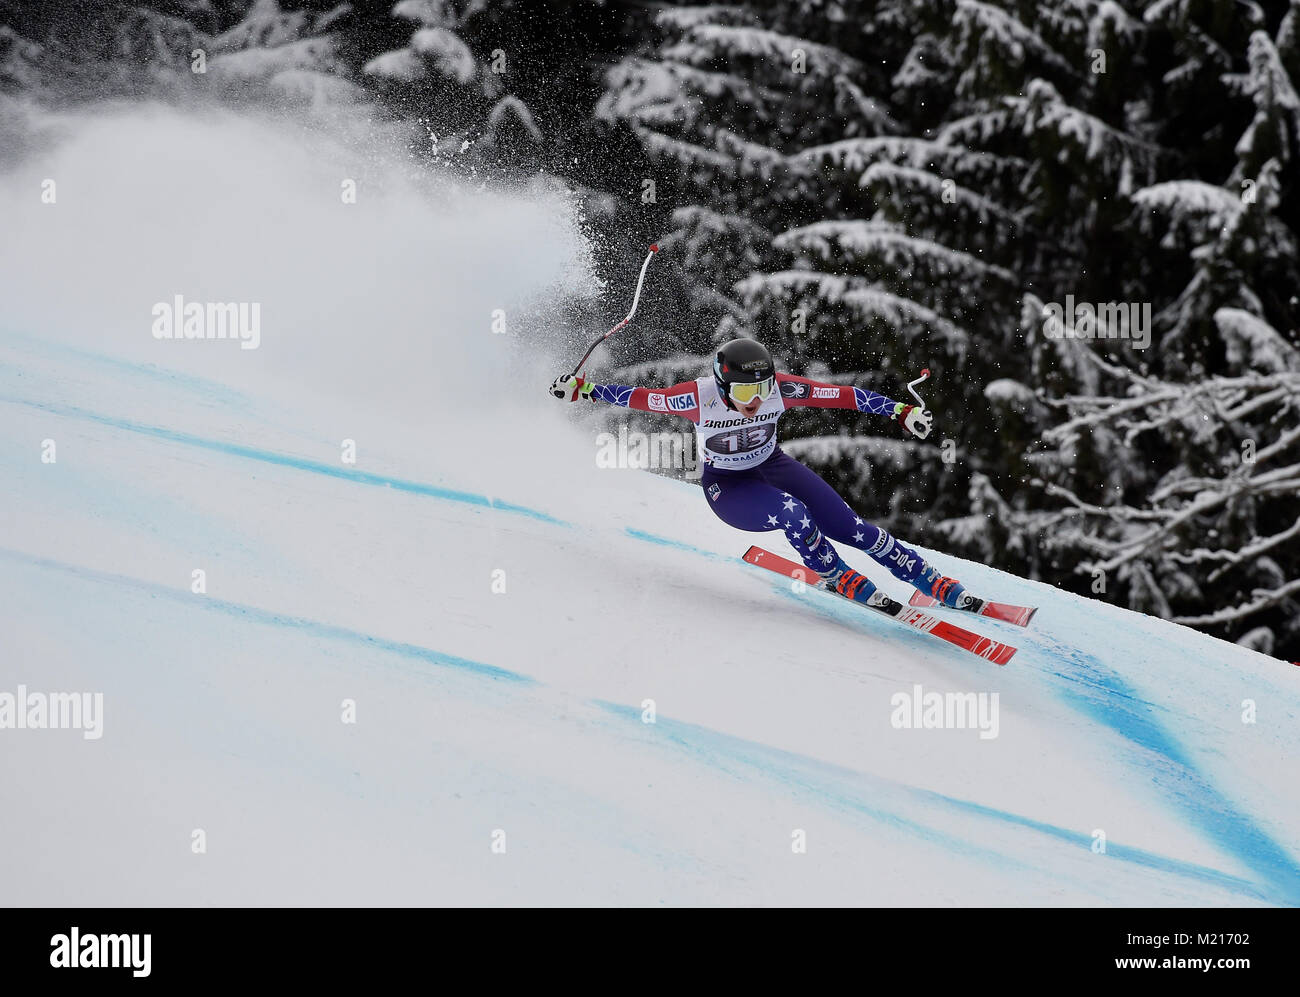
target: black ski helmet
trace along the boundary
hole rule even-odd
[[[738,338],[727,343],[717,351],[714,363],[714,373],[719,395],[728,407],[734,407],[728,390],[732,384],[757,383],[775,376],[775,367],[770,353],[763,345],[752,339]]]

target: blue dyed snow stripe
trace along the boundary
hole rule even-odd
[[[206,595],[198,596],[182,590],[128,576],[99,571],[6,548],[0,547],[0,558],[119,588],[127,588],[183,605],[190,609],[214,611],[256,623],[300,631],[308,634],[387,652],[422,662],[469,672],[487,678],[529,685],[537,684],[533,678],[516,672],[420,646],[302,617],[279,613]]]
[[[1010,854],[1000,853],[880,806],[882,787],[920,801],[1035,831],[1080,849],[1091,849],[1091,835],[931,791],[868,775],[805,756],[697,725],[658,716],[655,725],[657,732],[682,749],[714,767],[743,779],[744,775],[733,768],[738,765],[754,769],[796,790],[810,791],[824,803],[834,805],[904,831],[946,849],[990,861],[1008,870],[1034,868]],[[1216,869],[1111,842],[1106,857],[1210,885],[1265,902],[1282,903],[1275,890]],[[620,719],[633,720],[644,729],[640,708],[596,699],[592,703]]]
[[[0,401],[23,405],[66,417],[82,419],[111,427],[228,455],[369,485],[522,515],[552,525],[567,526],[571,524],[535,509],[509,502],[495,500],[481,494],[444,488],[419,482],[336,466],[326,463],[229,442],[209,439],[178,431],[99,414],[71,406],[0,395]]]
[[[228,404],[237,404],[246,408],[252,404],[250,397],[222,383],[198,376],[148,363],[134,362],[58,341],[43,339],[6,329],[0,329],[0,338],[19,343],[28,353],[42,353],[68,356],[87,362],[191,391],[199,391],[209,398],[224,400]]]
[[[1069,706],[1112,730],[1131,744],[1165,758],[1176,770],[1177,781],[1157,777],[1151,783],[1209,840],[1258,875],[1276,902],[1300,907],[1300,866],[1290,854],[1201,773],[1179,741],[1154,718],[1149,705],[1122,678],[1093,655],[1076,649],[1064,649],[1059,658],[1077,668],[1079,673],[1055,672],[1061,679],[1074,680],[1084,672],[1093,684],[1094,696],[1065,686],[1056,691]],[[1135,763],[1134,768],[1141,771],[1145,766]]]
[[[1022,662],[1031,658],[1063,660],[1068,663],[1066,670],[1047,669],[1047,673],[1090,691],[1058,686],[1053,690],[1068,706],[1135,745],[1165,758],[1177,769],[1180,783],[1173,785],[1158,777],[1151,784],[1201,835],[1259,877],[1253,893],[1268,902],[1288,906],[1300,906],[1300,863],[1200,771],[1190,754],[1177,738],[1160,724],[1138,692],[1092,654],[1063,646],[1049,647],[1031,633],[1022,637]],[[779,584],[774,587],[781,594],[834,619],[855,626],[874,617],[831,603],[817,605]],[[924,644],[923,636],[899,627],[883,626],[873,629],[873,635]],[[1141,759],[1128,763],[1135,772],[1143,772],[1146,767]]]
[[[837,774],[867,781],[870,777],[820,761],[687,722],[669,719],[659,714],[653,729],[661,744],[665,739],[703,764],[743,781],[751,777],[741,769],[756,770],[792,793],[811,793],[820,803],[859,814],[915,838],[921,838],[944,850],[963,854],[997,864],[1003,868],[1031,868],[1016,859],[878,806],[871,792],[847,792],[833,782]],[[644,731],[640,709],[602,700],[592,700],[593,704],[621,719],[633,718]]]
[[[1160,871],[1217,884],[1227,889],[1259,898],[1268,902],[1279,902],[1270,889],[1233,875],[1185,861],[1170,858],[1135,847],[1107,841],[1106,856]],[[1061,827],[970,801],[959,799],[931,791],[918,789],[912,791],[957,809],[1029,829],[1082,848],[1092,849],[1093,839],[1090,834]]]
[[[689,544],[634,528],[629,527],[625,529],[626,535],[642,541],[683,551],[715,560],[734,560],[729,557],[725,558],[721,555]]]

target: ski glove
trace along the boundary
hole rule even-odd
[[[596,385],[591,382],[586,382],[580,377],[572,375],[560,375],[553,382],[550,388],[550,392],[554,398],[563,400],[568,396],[567,400],[574,401],[580,397],[589,401],[594,400],[592,394]]]
[[[895,408],[894,416],[910,432],[919,439],[925,439],[929,434],[932,428],[933,418],[931,413],[916,406],[898,403]]]

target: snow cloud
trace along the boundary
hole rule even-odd
[[[454,405],[492,381],[499,397],[512,395],[511,377],[525,377],[519,363],[546,336],[556,304],[594,291],[588,247],[562,190],[552,182],[512,193],[475,187],[412,158],[402,133],[358,121],[333,129],[260,111],[118,103],[59,113],[0,114],[0,144],[9,152],[0,177],[0,214],[7,230],[0,248],[0,281],[6,331],[71,343],[140,362],[179,369],[260,393],[293,385],[329,400],[422,423],[454,413]],[[258,303],[258,349],[241,331],[244,349],[220,349],[217,343],[176,344],[170,338],[220,338],[185,334],[183,317],[175,337],[158,336],[156,305],[180,299],[199,304]]]

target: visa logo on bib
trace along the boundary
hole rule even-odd
[[[685,411],[698,407],[695,393],[686,393],[667,397],[667,402],[669,409],[673,411]]]

